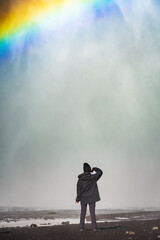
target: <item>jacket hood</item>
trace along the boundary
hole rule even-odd
[[[91,168],[89,164],[88,163],[84,163],[83,166],[84,173],[85,172],[91,172]]]
[[[89,172],[85,172],[79,175],[78,176],[79,179],[83,181],[85,181],[89,179],[90,177],[90,173]]]

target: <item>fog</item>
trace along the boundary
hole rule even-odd
[[[20,51],[12,46],[12,53],[9,58],[1,59],[0,74],[0,206],[26,206],[79,209],[80,205],[75,205],[77,176],[83,172],[83,163],[87,162],[93,167],[100,167],[103,171],[103,175],[98,184],[101,200],[96,204],[98,208],[158,207],[160,200],[159,184],[160,180],[159,168],[160,146],[160,107],[160,10],[158,1],[146,0],[132,0],[124,1],[118,0],[113,3],[112,9],[106,10],[101,5],[95,14],[94,8],[86,13],[79,13],[79,17],[74,22],[74,17],[68,22],[47,33],[39,26],[35,29],[38,33],[33,34],[32,39],[28,40],[26,32]]]

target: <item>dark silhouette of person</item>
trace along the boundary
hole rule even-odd
[[[91,217],[92,226],[94,231],[96,231],[97,227],[95,212],[96,202],[99,201],[100,201],[100,197],[98,189],[97,182],[99,180],[103,173],[102,170],[96,167],[94,167],[91,169],[90,165],[88,163],[84,163],[83,166],[83,170],[84,172],[78,176],[77,187],[77,192],[76,203],[81,202],[81,206],[80,223],[80,231],[83,231],[84,229],[85,218],[87,209],[87,204],[89,204],[90,213]],[[90,173],[94,171],[97,172],[94,174]]]

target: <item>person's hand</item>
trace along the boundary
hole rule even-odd
[[[76,201],[75,204],[76,204],[80,203]]]

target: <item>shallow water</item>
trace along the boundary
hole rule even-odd
[[[44,226],[61,225],[64,221],[64,224],[75,224],[79,224],[80,210],[60,210],[46,209],[24,208],[0,208],[0,228],[7,227],[25,227],[35,224],[39,227]],[[130,221],[151,220],[160,218],[160,211],[157,209],[112,209],[96,209],[97,222],[113,222]],[[91,215],[87,209],[86,219],[86,223],[90,223],[90,218],[87,218]]]
[[[39,227],[44,226],[61,225],[63,221],[64,222],[68,222],[69,220],[69,223],[73,224],[77,224],[79,223],[79,219],[73,219],[69,218],[63,219],[58,218],[56,219],[40,219],[42,218],[36,219],[33,218],[29,219],[22,219],[24,218],[20,219],[16,221],[12,219],[8,219],[7,221],[1,221],[0,223],[0,227],[27,227],[31,225],[31,224],[35,224]]]

